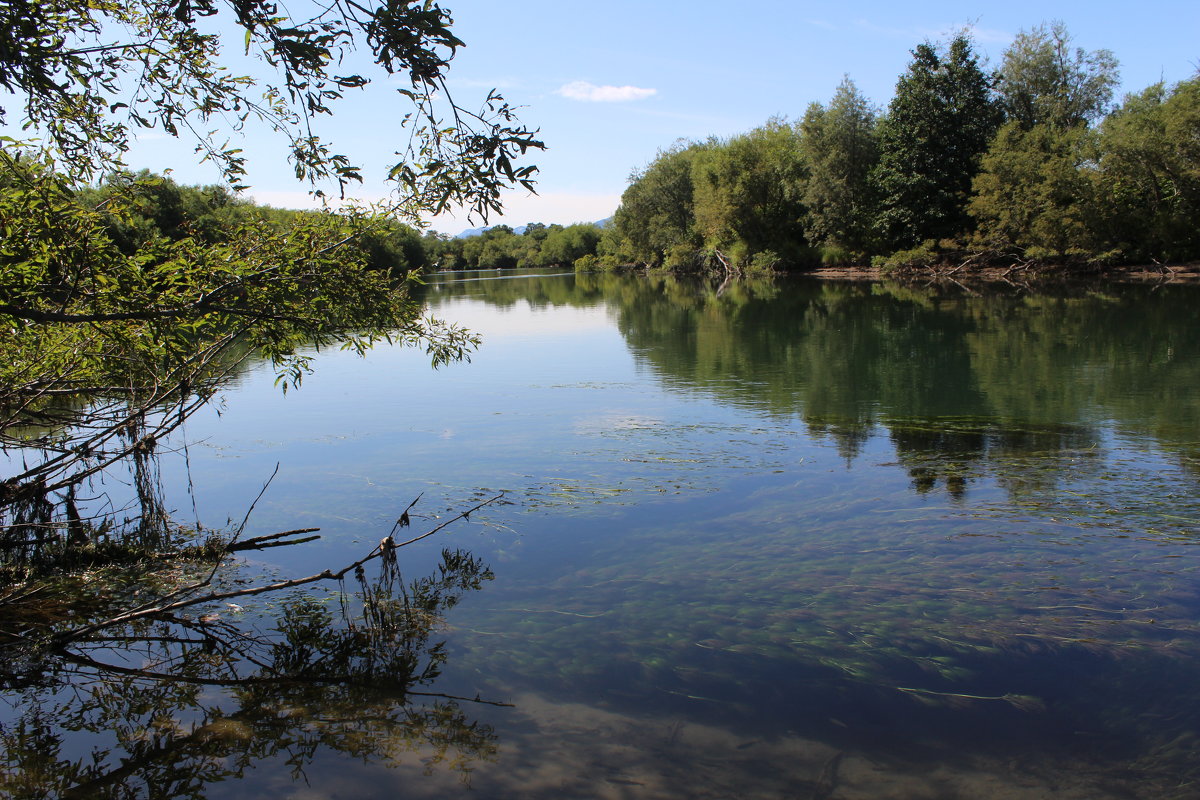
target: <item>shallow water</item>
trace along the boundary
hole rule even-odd
[[[428,287],[431,312],[484,335],[473,361],[432,372],[414,350],[321,353],[301,390],[281,395],[267,366],[252,369],[226,390],[221,408],[193,417],[161,467],[177,517],[213,524],[240,519],[278,463],[280,471],[254,509],[247,535],[319,525],[320,542],[254,554],[245,571],[300,575],[350,561],[385,534],[415,496],[414,528],[428,527],[480,499],[503,493],[501,501],[400,554],[405,573],[425,574],[444,546],[466,549],[491,566],[496,577],[445,612],[445,663],[429,691],[510,706],[377,695],[294,705],[291,727],[264,724],[235,690],[161,699],[177,736],[109,786],[135,787],[144,796],[259,797],[706,797],[897,798],[1200,797],[1200,693],[1197,560],[1200,537],[1200,292],[1189,286],[1070,287],[1051,291],[945,289],[785,280],[724,286],[610,275],[511,276],[482,273],[443,277]],[[118,766],[138,736],[111,736],[115,716],[145,728],[148,711],[112,701],[80,704],[76,691],[8,693],[7,724],[39,703],[59,737],[62,760],[90,757]],[[180,734],[212,721],[212,708],[235,720],[191,748]]]

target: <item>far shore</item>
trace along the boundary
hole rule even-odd
[[[913,268],[888,271],[868,266],[822,268],[798,274],[829,280],[867,280],[872,281],[894,279],[910,280],[925,279],[932,280],[1005,282],[1031,282],[1087,280],[1092,279],[1124,281],[1169,282],[1200,282],[1200,264],[1178,265],[1146,265],[1092,269],[1065,269],[1053,267],[1003,268],[974,268],[963,270],[952,268]]]

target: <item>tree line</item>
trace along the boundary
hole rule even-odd
[[[886,268],[946,264],[1071,267],[1180,262],[1200,257],[1200,74],[1171,86],[1161,81],[1114,104],[1119,66],[1110,51],[1077,49],[1061,21],[1019,33],[994,71],[984,67],[968,34],[958,34],[948,43],[918,44],[886,110],[875,107],[847,76],[827,104],[812,103],[797,123],[776,119],[732,138],[677,142],[633,174],[612,224],[597,248],[601,264],[630,263],[687,270],[713,266],[740,272],[872,264]]]
[[[486,268],[517,268],[562,266],[571,267],[581,258],[595,255],[604,230],[598,224],[584,223],[565,226],[554,224],[531,223],[519,234],[506,224],[489,228],[480,235],[461,238],[452,238],[435,234],[427,234],[424,240],[426,257],[431,267],[446,270]]]
[[[156,238],[177,243],[185,238],[207,246],[224,242],[250,220],[283,232],[301,221],[329,216],[324,212],[274,208],[258,204],[232,191],[226,184],[182,185],[167,177],[144,171],[136,173],[116,172],[97,186],[70,190],[81,206],[98,211],[107,234],[124,255],[132,255]],[[572,266],[582,257],[595,255],[604,230],[598,224],[586,223],[569,225],[530,223],[519,234],[506,224],[490,227],[479,235],[457,238],[427,230],[422,232],[389,216],[373,216],[345,246],[371,270],[383,271],[399,279],[411,271]]]
[[[168,176],[157,175],[144,170],[135,173],[121,171],[107,176],[99,185],[70,189],[70,193],[83,208],[96,211],[107,235],[122,255],[133,255],[156,239],[173,243],[189,240],[201,246],[227,243],[250,223],[284,233],[306,222],[331,216],[324,211],[283,209],[258,204],[235,192],[227,184],[181,185]],[[400,278],[412,270],[422,270],[429,264],[422,236],[415,228],[390,217],[376,215],[359,228],[345,247],[370,270],[384,271]]]

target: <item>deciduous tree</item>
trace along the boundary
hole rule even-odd
[[[875,109],[847,76],[837,89],[828,107],[816,102],[810,105],[800,125],[802,150],[805,154],[809,170],[804,197],[806,234],[813,243],[823,246],[828,254],[840,250],[847,258],[866,253],[870,239],[874,206],[869,177],[878,159]]]
[[[991,254],[1042,260],[1082,259],[1096,254],[1095,231],[1095,135],[1083,125],[1064,127],[1043,123],[1026,130],[1015,119],[1003,126],[983,159],[982,168],[974,183],[975,194],[968,209],[978,225],[973,242]]]
[[[1200,214],[1200,77],[1194,77],[1169,88],[1160,83],[1127,97],[1122,105],[1104,121],[1101,130],[1100,162],[1105,210],[1104,235],[1110,244],[1132,259],[1180,260],[1200,258],[1200,230],[1196,224]]]
[[[1019,33],[1004,55],[997,79],[997,90],[1005,114],[1026,130],[1040,124],[1067,127],[1096,122],[1109,110],[1115,87],[1119,84],[1118,63],[1111,51],[1103,49],[1088,52],[1080,48],[1071,49],[1071,36],[1060,20]]]
[[[616,257],[658,266],[662,263],[668,251],[677,246],[698,247],[700,242],[695,226],[692,167],[694,161],[699,154],[714,145],[679,141],[672,147],[660,152],[650,164],[632,174],[613,221],[613,238]]]
[[[783,121],[773,120],[761,127],[706,150],[693,163],[694,200],[696,224],[706,247],[724,251],[743,267],[758,255],[760,264],[765,259],[796,265],[807,247],[803,228],[804,208],[802,203],[808,171],[796,129]]]

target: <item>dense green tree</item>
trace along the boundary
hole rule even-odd
[[[514,254],[509,246],[509,242],[497,239],[491,239],[484,242],[480,251],[479,260],[479,266],[498,269],[510,269],[516,267],[518,263],[518,257]]]
[[[1200,257],[1200,141],[1200,76],[1169,88],[1160,83],[1127,97],[1124,103],[1104,121],[1101,131],[1100,162],[1105,210],[1103,235],[1108,244],[1122,252],[1127,259],[1186,260]]]
[[[132,252],[150,237],[160,235],[175,241],[190,237],[205,242],[216,242],[235,226],[237,218],[252,207],[249,202],[236,196],[225,185],[183,186],[168,177],[154,175],[145,169],[137,173],[117,172],[110,175],[97,187],[84,187],[77,193],[82,202],[102,209],[122,194],[121,203],[128,214],[124,219],[109,214],[110,231],[115,242],[127,253]]]
[[[1092,123],[1103,117],[1110,105],[1114,90],[1119,82],[1117,61],[1109,50],[1085,51],[1081,48],[1070,49],[1071,37],[1061,20],[1020,32],[1004,55],[996,86],[1002,106],[1007,116],[1026,130],[1043,123],[1063,128]]]
[[[578,224],[566,227],[555,224],[531,223],[522,234],[517,234],[511,227],[503,225],[493,227],[478,235],[465,238],[441,239],[432,243],[426,257],[443,269],[526,268],[548,266],[570,266],[581,257],[596,254],[602,231],[594,224]]]
[[[421,236],[416,229],[392,219],[383,218],[378,220],[359,236],[356,245],[361,249],[368,268],[388,271],[398,278],[413,270],[423,270],[427,265],[427,258]]]
[[[544,240],[548,234],[547,227],[544,223],[530,223],[525,226],[525,230],[522,233],[523,236],[529,237],[535,241],[540,242]]]
[[[799,264],[806,252],[803,198],[808,171],[797,130],[783,121],[774,120],[761,127],[716,146],[707,147],[693,162],[693,176],[696,225],[706,248],[716,251],[735,267]]]
[[[998,98],[1009,120],[991,144],[974,185],[976,194],[969,209],[978,226],[974,242],[990,253],[1040,260],[1087,259],[1101,256],[1096,236],[1096,142],[1087,125],[1104,115],[1117,82],[1116,61],[1106,49],[1090,53],[1070,47],[1071,38],[1061,21],[1020,33],[1006,52],[997,79]]]
[[[917,46],[907,71],[899,80],[887,114],[879,126],[880,161],[872,176],[880,196],[880,212],[875,223],[885,249],[910,247],[926,240],[958,236],[971,226],[965,205],[981,158],[999,125],[999,111],[991,95],[990,80],[980,67],[969,38],[959,34],[944,51],[929,42]]]
[[[487,230],[478,237],[478,254],[475,266],[479,267],[496,268],[502,269],[515,267],[517,263],[517,258],[513,250],[515,235],[512,228],[506,225],[497,225]],[[475,252],[476,248],[472,246],[470,251]]]
[[[102,214],[110,237],[124,254],[131,255],[158,236],[176,243],[190,238],[201,244],[223,243],[251,221],[284,230],[293,225],[297,219],[315,213],[260,206],[238,197],[223,185],[187,186],[178,184],[170,178],[143,171],[136,174],[118,173],[110,176],[98,188],[83,188],[75,194],[82,204],[96,209]],[[394,271],[399,277],[410,270],[423,268],[426,263],[425,246],[415,229],[393,219],[381,216],[364,226],[355,246],[363,255],[369,268]],[[121,213],[108,213],[110,208],[119,209]]]
[[[695,228],[692,165],[699,154],[712,147],[713,143],[699,144],[681,141],[670,148],[660,152],[650,164],[632,174],[613,220],[612,248],[616,257],[627,261],[645,263],[655,266],[662,264],[668,252],[677,247],[698,248],[701,242]]]
[[[804,195],[806,236],[815,244],[822,246],[825,260],[860,258],[869,248],[874,208],[869,176],[878,159],[875,110],[847,76],[837,89],[828,107],[816,102],[810,105],[800,125],[802,136],[800,144],[809,168],[809,176]]]
[[[569,266],[584,256],[595,254],[601,235],[600,229],[593,224],[575,224],[549,233],[542,242],[539,259],[541,264]]]
[[[1043,123],[1026,129],[1015,119],[1003,126],[983,159],[981,171],[974,181],[975,194],[968,208],[977,225],[973,243],[987,252],[1019,258],[1050,259],[1083,258],[1095,254],[1094,231],[1095,207],[1095,135],[1083,125],[1064,127]]]

